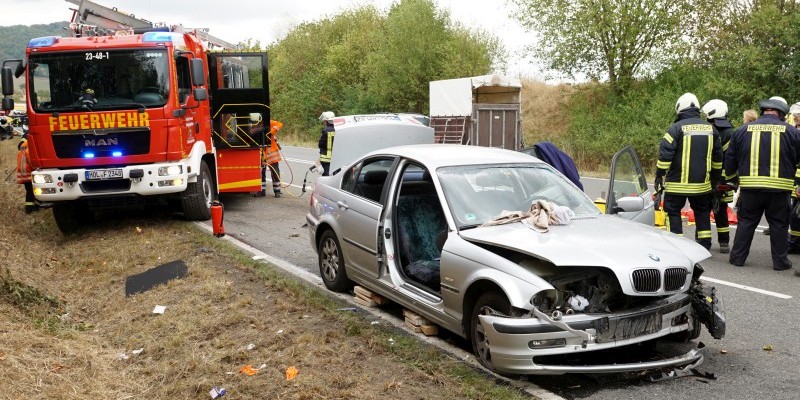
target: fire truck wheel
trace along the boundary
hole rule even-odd
[[[197,177],[197,182],[189,183],[185,192],[181,199],[181,203],[184,214],[187,219],[198,221],[211,219],[210,208],[213,197],[213,180],[209,168],[204,160],[200,166],[200,171]]]
[[[76,232],[82,227],[91,224],[94,220],[94,212],[89,209],[86,205],[76,202],[60,202],[53,205],[53,215],[59,229],[65,234],[70,234]]]

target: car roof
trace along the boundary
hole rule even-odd
[[[396,155],[415,160],[424,164],[429,169],[434,170],[441,167],[452,166],[521,163],[544,163],[529,155],[514,151],[497,148],[477,146],[450,144],[421,144],[417,145],[397,146],[371,152],[368,156],[377,155]]]

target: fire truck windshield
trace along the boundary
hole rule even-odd
[[[95,49],[85,51],[43,54],[31,54],[29,62],[29,75],[31,103],[36,112],[54,112],[61,111],[130,109],[140,107],[159,107],[165,105],[169,94],[169,80],[168,55],[166,49],[127,50],[103,51]]]

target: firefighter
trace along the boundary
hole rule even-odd
[[[800,198],[798,198],[798,186],[795,184],[795,189],[792,193],[792,210],[790,220],[789,242],[788,253],[791,254],[800,254]],[[789,114],[787,117],[787,122],[800,129],[800,102],[799,102],[792,105],[789,110]],[[795,182],[800,181],[800,169],[797,170],[795,177]]]
[[[95,97],[95,92],[92,88],[87,88],[79,98],[79,100],[81,104],[89,106],[93,106],[97,104],[97,101]]]
[[[22,136],[22,139],[18,145],[17,164],[17,183],[23,185],[25,189],[24,211],[27,215],[38,210],[38,205],[36,202],[33,191],[31,179],[31,173],[32,169],[28,147],[27,133]]]
[[[262,194],[265,194],[265,185],[266,169],[270,170],[273,191],[276,198],[281,197],[281,181],[280,176],[279,163],[282,159],[280,151],[281,148],[277,140],[276,136],[279,130],[283,129],[283,125],[280,121],[270,120],[270,129],[267,138],[267,147],[264,148],[262,154]]]
[[[730,249],[729,245],[730,231],[728,216],[728,203],[733,201],[734,192],[727,186],[720,185],[712,189],[714,198],[712,200],[712,211],[715,217],[715,223],[717,230],[717,236],[720,249],[720,253],[729,253]],[[728,148],[731,135],[734,129],[727,116],[728,110],[727,103],[719,99],[713,99],[708,102],[702,107],[702,111],[706,114],[707,121],[715,127],[718,133],[723,156],[723,159]]]
[[[319,118],[323,125],[318,143],[320,154],[320,163],[323,169],[323,176],[328,176],[330,172],[329,170],[332,152],[332,148],[335,135],[335,129],[333,123],[333,118],[335,118],[335,114],[330,111],[324,111]]]
[[[711,247],[710,212],[712,187],[716,187],[721,175],[722,161],[722,151],[719,138],[713,126],[700,118],[699,101],[693,93],[686,93],[677,100],[675,108],[677,115],[675,122],[668,130],[660,142],[655,183],[655,190],[664,192],[664,209],[667,214],[667,224],[669,231],[682,236],[681,210],[688,199],[696,220],[695,240],[707,249]]]
[[[749,254],[751,244],[755,230],[762,216],[766,217],[771,232],[770,241],[773,269],[778,270],[787,270],[793,266],[787,256],[788,248],[788,227],[791,209],[790,204],[791,192],[795,189],[797,165],[800,160],[800,130],[783,121],[790,108],[785,100],[776,96],[758,103],[761,113],[760,118],[737,129],[732,136],[725,160],[726,177],[737,177],[740,190],[741,205],[738,210],[739,223],[730,254],[729,261],[732,265],[743,266]]]

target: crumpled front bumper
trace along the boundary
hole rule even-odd
[[[691,320],[694,318],[690,295],[684,292],[664,299],[648,307],[625,313],[594,315],[580,314],[564,315],[557,321],[535,310],[538,317],[518,318],[490,315],[480,315],[480,320],[491,348],[491,359],[494,369],[504,373],[554,375],[569,373],[612,373],[678,366],[702,360],[703,356],[698,348],[674,358],[622,364],[586,365],[548,365],[535,363],[533,358],[539,356],[570,354],[608,349],[640,343],[690,329]],[[563,338],[565,344],[537,349],[532,341],[543,341]],[[678,318],[687,313],[689,318]]]

